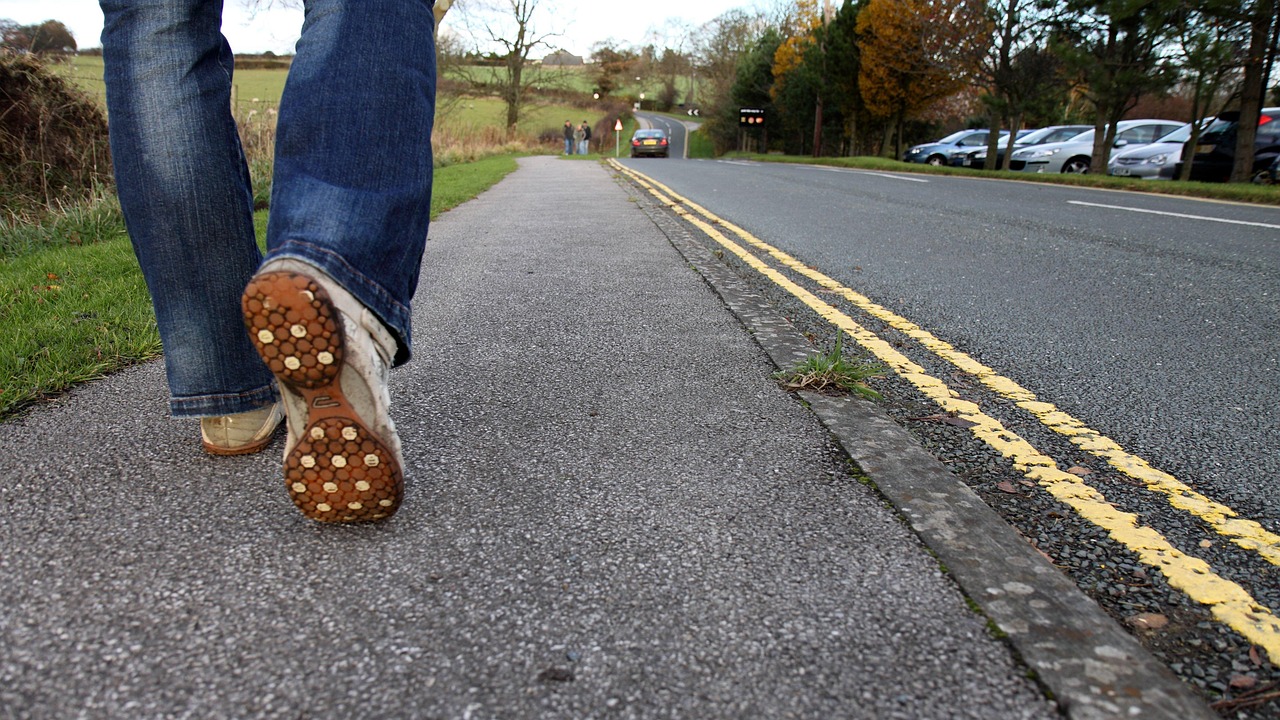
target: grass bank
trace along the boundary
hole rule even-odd
[[[106,197],[50,215],[38,224],[0,224],[0,420],[9,418],[32,404],[65,391],[75,385],[160,355],[161,347],[149,298],[114,198]],[[504,155],[436,169],[432,207],[433,218],[479,194],[516,168],[515,156]],[[260,240],[265,232],[265,210],[256,217]]]
[[[726,157],[759,161],[807,164],[884,171],[997,179],[1142,192],[1267,205],[1280,205],[1280,187],[1265,185],[1169,181],[1155,181],[1091,174],[1046,174],[1008,171],[987,171],[964,168],[938,167],[875,157],[819,158],[795,156],[730,153]]]

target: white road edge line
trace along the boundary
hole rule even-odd
[[[870,175],[898,180],[921,183],[929,183],[931,180],[912,177],[907,177],[891,174],[867,171],[850,171],[859,174]]]
[[[1233,224],[1268,228],[1275,229],[1280,229],[1280,225],[1274,224],[1236,220],[1162,211],[1080,201],[1067,201],[1069,204],[1119,210],[1181,218]]]

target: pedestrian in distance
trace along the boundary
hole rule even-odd
[[[287,425],[283,471],[287,492],[304,516],[323,522],[356,522],[390,517],[401,504],[405,479],[401,446],[389,413],[388,371],[411,356],[410,302],[416,289],[429,222],[436,67],[432,5],[420,0],[304,0],[304,26],[280,104],[265,258],[256,245],[249,174],[230,106],[234,56],[221,30],[221,4],[197,0],[100,0],[105,19],[102,40],[111,141],[118,192],[130,237],[152,299],[164,350],[172,416],[199,418],[203,448],[212,455],[246,455],[266,448],[284,417]]]
[[[565,148],[564,155],[570,155],[574,154],[575,146],[575,132],[571,120],[566,120],[563,129]]]
[[[591,127],[587,120],[583,120],[581,127],[583,137],[579,144],[579,153],[584,155],[589,154],[589,147],[591,136]]]
[[[578,154],[587,154],[584,145],[584,131],[582,126],[579,126],[573,129],[573,133],[572,140]]]

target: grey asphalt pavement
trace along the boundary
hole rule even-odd
[[[660,718],[1042,718],[1059,714],[1008,644],[996,637],[898,513],[858,473],[819,417],[770,379],[775,367],[737,317],[677,250],[630,190],[598,164],[539,157],[477,199],[441,217],[432,227],[415,312],[415,359],[392,374],[392,394],[408,467],[408,497],[398,515],[382,525],[320,526],[297,515],[278,478],[282,440],[257,457],[215,458],[202,454],[195,422],[167,419],[162,362],[144,365],[91,384],[0,426],[0,712],[2,718]]]

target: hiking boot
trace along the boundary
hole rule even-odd
[[[388,374],[397,343],[379,319],[337,283],[316,267],[290,258],[268,262],[248,284],[241,302],[250,338],[278,382],[289,427],[284,459],[284,479],[291,498],[306,517],[323,522],[357,522],[387,518],[399,508],[403,491],[403,461],[399,440],[389,413]]]
[[[203,446],[206,452],[216,455],[241,455],[259,452],[267,446],[285,416],[278,402],[251,411],[229,415],[202,418],[200,424]]]

